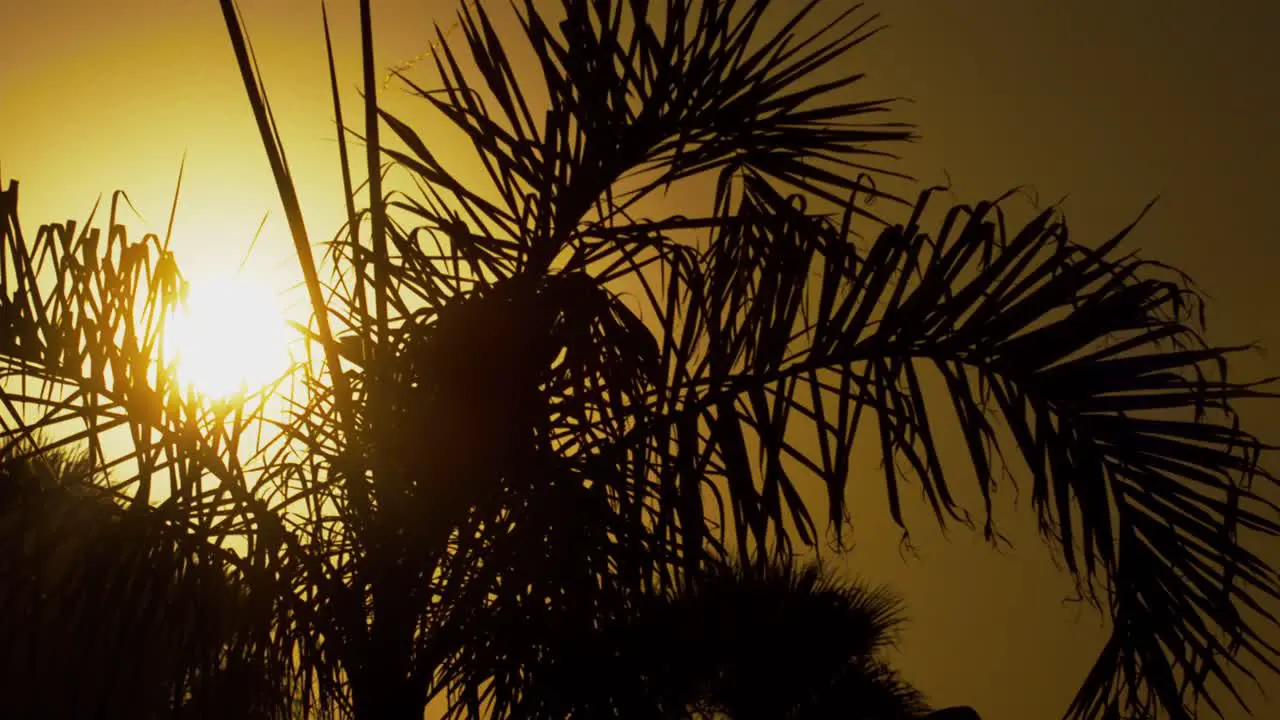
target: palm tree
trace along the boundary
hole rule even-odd
[[[512,715],[534,717],[610,717],[616,710],[623,717],[648,718],[727,717],[739,720],[754,718],[829,718],[911,720],[924,717],[928,711],[922,695],[898,676],[881,654],[895,643],[902,605],[887,589],[841,581],[824,572],[820,565],[773,561],[762,563],[710,563],[686,587],[638,599],[630,613],[582,637],[566,637],[535,664],[525,667],[530,674],[529,690]],[[493,638],[495,645],[519,641],[519,632]]]
[[[253,604],[216,559],[200,553],[204,548],[171,535],[148,514],[132,513],[120,507],[101,484],[92,482],[95,474],[87,457],[35,442],[25,451],[13,442],[0,451],[0,549],[6,586],[0,605],[0,645],[6,649],[0,669],[0,691],[7,711],[17,717],[144,718],[265,717],[263,705],[280,696],[265,659],[236,637],[253,618]],[[137,674],[149,679],[144,683],[130,682]]]
[[[1083,595],[1108,612],[1114,632],[1067,714],[1192,717],[1256,660],[1274,669],[1275,651],[1258,637],[1260,599],[1280,596],[1280,578],[1242,544],[1242,534],[1280,535],[1259,456],[1265,445],[1235,421],[1234,402],[1272,394],[1225,372],[1239,348],[1211,345],[1201,335],[1200,298],[1179,272],[1121,251],[1127,229],[1097,245],[1078,243],[1052,208],[1008,233],[1000,200],[946,209],[932,234],[923,230],[932,190],[907,203],[871,181],[890,178],[888,145],[914,137],[906,125],[871,122],[890,102],[848,100],[860,76],[841,72],[853,49],[878,29],[855,8],[813,33],[803,30],[824,2],[564,0],[554,12],[530,0],[516,5],[535,69],[519,75],[484,6],[462,8],[463,48],[442,38],[435,52],[438,87],[407,86],[472,143],[490,182],[465,182],[406,121],[378,109],[369,1],[361,1],[369,210],[357,213],[344,132],[339,135],[349,223],[328,247],[337,274],[322,284],[265,92],[232,0],[221,0],[233,47],[285,208],[314,315],[302,332],[319,361],[297,367],[292,414],[273,437],[254,433],[270,423],[257,394],[230,408],[181,395],[163,361],[163,314],[182,286],[166,237],[130,243],[112,208],[107,241],[70,223],[44,226],[28,244],[17,226],[16,186],[0,195],[0,267],[0,347],[5,373],[40,384],[42,391],[4,389],[11,438],[58,425],[111,472],[118,502],[222,558],[270,618],[245,635],[280,667],[284,693],[313,715],[416,719],[429,699],[446,692],[453,716],[512,716],[560,637],[580,637],[627,614],[639,598],[683,590],[707,563],[818,544],[820,511],[838,541],[848,529],[846,500],[855,438],[870,435],[879,449],[888,513],[905,531],[902,484],[918,482],[937,521],[999,534],[990,510],[1007,457],[1031,485],[1034,513]],[[714,202],[691,215],[671,216],[649,202],[661,191],[702,177],[715,184]],[[969,462],[952,462],[936,438],[943,422],[960,428]],[[970,472],[985,503],[975,519],[951,491]],[[410,175],[421,192],[383,194],[384,162]],[[131,450],[109,454],[100,437],[114,427],[129,431]],[[907,217],[892,225],[864,206],[874,196]],[[538,109],[526,89],[540,80],[548,102]],[[822,489],[826,503],[805,499],[806,486]]]

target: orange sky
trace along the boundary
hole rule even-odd
[[[1280,2],[1247,0],[1209,5],[1182,0],[1035,2],[984,0],[899,0],[872,4],[893,27],[852,57],[869,74],[865,94],[909,96],[896,117],[918,123],[924,140],[902,150],[901,168],[932,184],[949,174],[961,199],[974,201],[1029,182],[1046,202],[1071,194],[1066,206],[1076,238],[1095,242],[1126,223],[1156,194],[1163,198],[1130,240],[1130,247],[1188,270],[1210,296],[1210,338],[1222,343],[1255,341],[1280,349],[1274,274],[1277,266],[1275,219],[1265,213],[1280,194],[1280,144],[1270,136],[1280,125],[1280,52],[1273,39],[1280,28]],[[215,0],[47,0],[0,3],[0,180],[20,180],[22,217],[28,234],[41,222],[85,217],[97,194],[126,189],[153,228],[162,232],[180,159],[187,152],[187,169],[174,243],[188,274],[237,265],[263,213],[272,212],[265,235],[249,260],[254,273],[282,291],[298,280],[277,199]],[[1098,620],[1062,602],[1070,590],[1030,531],[1029,514],[1005,512],[1005,527],[1019,545],[1012,555],[992,554],[977,537],[956,533],[949,544],[919,522],[920,559],[903,562],[881,504],[854,510],[860,544],[851,565],[905,593],[913,620],[904,639],[902,667],[938,704],[971,703],[989,720],[1020,720],[1060,716],[1103,638]],[[331,237],[343,214],[317,0],[241,0],[314,240]],[[425,50],[432,19],[451,20],[456,0],[380,0],[375,8],[379,63],[386,67]],[[331,8],[341,80],[354,104],[357,75],[356,3],[336,0]],[[1245,406],[1245,420],[1265,437],[1280,441],[1280,407]],[[1275,358],[1247,357],[1236,372],[1252,376],[1280,373]],[[385,98],[410,121],[427,113],[394,88]],[[1280,715],[1280,699],[1254,707],[1260,717]],[[492,2],[504,19],[506,2]],[[415,79],[431,80],[424,66]]]

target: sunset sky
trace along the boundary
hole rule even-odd
[[[916,123],[922,136],[896,167],[931,185],[950,178],[956,197],[974,202],[1026,183],[1047,203],[1064,197],[1074,239],[1098,243],[1133,219],[1153,196],[1161,199],[1131,237],[1129,248],[1189,271],[1209,296],[1209,339],[1226,344],[1256,341],[1280,352],[1277,219],[1272,211],[1280,197],[1280,50],[1280,2],[1257,0],[1212,4],[1173,1],[894,0],[869,4],[891,27],[851,57],[868,76],[860,97],[904,96],[895,118]],[[174,230],[178,259],[189,275],[224,272],[238,266],[264,213],[271,216],[247,263],[251,273],[300,312],[297,263],[216,0],[47,0],[0,3],[0,182],[20,181],[20,212],[29,235],[43,222],[85,218],[96,197],[123,188],[146,219],[129,221],[134,236],[147,228],[163,233],[180,161],[187,154],[182,199]],[[858,546],[847,564],[870,579],[903,592],[912,620],[903,639],[900,667],[939,705],[973,704],[987,720],[1027,720],[1060,716],[1101,644],[1104,630],[1091,610],[1064,602],[1071,589],[1035,536],[1026,498],[1015,512],[1011,493],[998,511],[1017,548],[1001,556],[959,529],[946,542],[920,513],[915,535],[919,559],[899,558],[898,538],[877,495],[854,507]],[[241,0],[314,242],[328,240],[344,217],[318,0]],[[374,5],[378,63],[386,68],[424,53],[432,37],[431,22],[452,25],[457,0],[381,0]],[[359,129],[357,3],[335,0],[329,7],[350,125]],[[1280,403],[1244,407],[1244,420],[1266,439],[1280,442]],[[393,82],[383,97],[408,122],[432,117]],[[1234,372],[1241,377],[1280,374],[1280,355],[1243,357]],[[504,2],[489,2],[504,31],[518,30]],[[1254,706],[1258,717],[1280,716],[1280,698]],[[430,86],[434,73],[426,62],[408,73]],[[1014,217],[1033,212],[1026,202],[1014,201]],[[1265,557],[1280,559],[1275,545],[1259,548]]]

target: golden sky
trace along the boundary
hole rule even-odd
[[[896,117],[917,123],[924,140],[903,149],[901,168],[932,184],[950,177],[961,200],[975,201],[1029,183],[1045,203],[1069,195],[1066,205],[1075,238],[1098,242],[1128,222],[1156,194],[1162,199],[1132,237],[1129,247],[1189,271],[1210,296],[1210,338],[1221,343],[1256,341],[1280,349],[1275,272],[1280,267],[1273,208],[1280,193],[1280,144],[1271,135],[1280,124],[1279,2],[1250,0],[1208,4],[1179,0],[1024,2],[989,0],[887,0],[869,5],[893,26],[852,57],[868,75],[865,96],[907,96]],[[254,274],[282,293],[299,279],[284,221],[215,0],[49,0],[0,3],[0,181],[19,179],[25,231],[43,222],[85,217],[96,196],[124,188],[154,230],[162,232],[181,157],[187,155],[182,203],[175,228],[175,248],[187,274],[224,271],[238,265],[263,214],[272,214],[248,264]],[[901,667],[939,704],[971,703],[989,720],[1019,720],[1060,716],[1100,644],[1104,632],[1090,611],[1062,603],[1070,588],[1033,535],[1028,514],[1004,509],[1005,528],[1019,546],[1003,557],[957,529],[948,544],[922,521],[914,534],[922,557],[904,562],[882,504],[854,508],[859,546],[849,565],[904,592],[912,620],[904,639]],[[315,242],[330,238],[344,215],[318,0],[241,0]],[[378,61],[384,68],[425,51],[433,19],[450,25],[457,0],[381,0],[374,5]],[[335,0],[330,9],[350,125],[358,127],[356,2]],[[1266,438],[1280,440],[1280,407],[1245,406],[1245,420]],[[393,85],[385,101],[410,121],[428,114]],[[1280,373],[1275,357],[1247,357],[1235,372],[1254,376]],[[1255,706],[1258,717],[1277,715],[1280,699]],[[506,2],[492,2],[496,15],[507,20]],[[429,83],[432,77],[422,65],[412,76]]]

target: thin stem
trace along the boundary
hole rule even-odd
[[[375,74],[371,11],[369,0],[360,0],[363,70],[365,93],[365,119],[369,193],[370,199],[371,230],[375,267],[375,296],[377,331],[375,358],[380,356],[387,344],[387,296],[390,286],[388,254],[386,240],[386,226],[385,209],[382,204],[377,99],[377,82]]]

